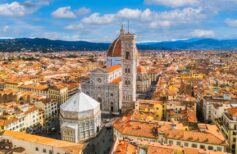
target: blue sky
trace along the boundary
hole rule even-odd
[[[206,38],[229,39],[237,38],[237,0],[0,0],[0,38],[11,38],[34,37],[65,40],[85,40],[99,42],[111,42],[117,36],[122,23],[126,25],[128,20],[130,21],[130,31],[137,33],[137,42],[156,41],[164,41],[184,39],[195,38]]]

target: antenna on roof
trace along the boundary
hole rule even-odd
[[[128,21],[128,34],[129,32],[129,19]]]
[[[120,35],[123,35],[124,33],[124,28],[123,27],[124,25],[122,23],[120,31]]]

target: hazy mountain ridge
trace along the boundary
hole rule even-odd
[[[6,52],[23,51],[41,51],[45,52],[62,51],[82,51],[107,50],[110,44],[111,43],[98,43],[83,41],[68,41],[56,40],[52,40],[41,38],[19,38],[15,39],[0,39],[0,51]],[[232,50],[237,49],[237,39],[229,40],[204,39],[190,39],[188,40],[167,41],[161,42],[154,42],[138,43],[137,45],[139,50],[213,50]]]

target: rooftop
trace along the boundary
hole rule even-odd
[[[32,143],[44,145],[51,146],[57,148],[61,148],[67,151],[71,154],[77,154],[81,152],[83,148],[83,146],[82,144],[78,144],[55,139],[43,137],[35,135],[28,134],[21,132],[19,132],[7,130],[3,133],[3,136],[10,137],[15,139],[24,141]]]
[[[189,141],[193,141],[201,143],[205,143],[219,145],[227,146],[225,139],[217,127],[218,126],[212,125],[206,125],[207,130],[203,130],[201,131],[198,129],[192,130],[188,130],[188,126],[181,125],[183,124],[181,123],[174,123],[162,121],[158,121],[156,122],[154,121],[150,122],[133,120],[131,117],[134,113],[127,113],[129,114],[118,119],[113,123],[113,127],[122,134],[131,136],[144,137],[155,139],[160,135],[164,135],[165,137],[175,139]]]
[[[121,45],[122,47],[121,42],[121,40],[118,36],[118,38],[114,40],[114,41],[110,46],[108,50],[107,55],[109,57],[121,57],[122,50],[121,49]]]
[[[144,141],[142,142],[131,143],[131,142],[124,140],[117,140],[116,143],[113,148],[113,154],[127,154],[127,153],[131,154],[135,153],[146,154],[175,154],[173,153],[182,154],[228,154],[225,152],[221,152],[217,151],[207,150],[193,148],[183,147],[172,145],[162,145],[158,143],[152,143]]]
[[[94,99],[84,93],[80,91],[81,92],[79,92],[75,94],[64,103],[60,106],[60,109],[64,111],[75,112],[81,112],[93,110],[97,107],[101,105]]]
[[[106,72],[110,73],[116,70],[121,69],[121,65],[119,64],[106,68],[105,69]]]
[[[119,84],[121,82],[122,78],[120,77],[116,78],[110,82],[113,84]]]
[[[231,108],[227,109],[227,113],[228,113],[233,117],[237,117],[237,107],[233,107],[235,108]]]

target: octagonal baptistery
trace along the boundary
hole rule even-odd
[[[101,128],[101,115],[100,104],[95,100],[89,96],[82,92],[78,92],[70,98],[63,104],[60,107],[60,117],[61,139],[63,140],[77,143],[83,141],[84,141],[96,136],[99,132]]]

